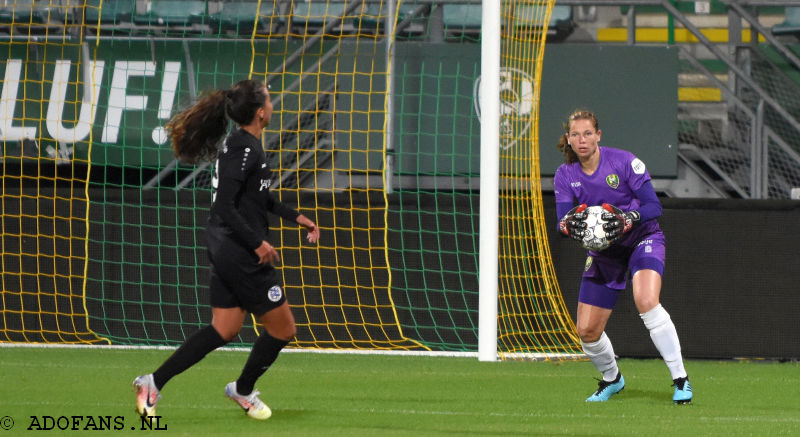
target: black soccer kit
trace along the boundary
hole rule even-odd
[[[260,264],[255,251],[267,237],[269,230],[268,211],[296,224],[299,212],[277,200],[270,193],[271,174],[260,140],[241,128],[237,128],[227,136],[215,165],[213,182],[214,194],[206,235],[210,265],[210,290],[212,307],[225,308],[240,307],[258,316],[282,304],[286,300],[279,277],[274,267],[268,264]]]

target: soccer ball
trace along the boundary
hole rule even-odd
[[[584,235],[582,240],[582,244],[585,249],[599,251],[606,249],[610,244],[607,239],[603,226],[606,222],[602,217],[603,212],[605,211],[602,206],[591,206],[586,209],[586,221],[585,219],[586,227],[584,230]]]

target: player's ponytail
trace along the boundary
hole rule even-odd
[[[258,109],[264,105],[267,97],[263,84],[254,80],[244,80],[237,83],[229,90],[216,90],[202,97],[193,105],[177,114],[167,123],[166,128],[172,141],[172,147],[176,157],[188,162],[212,161],[216,158],[220,141],[228,130],[228,118],[241,125],[245,125],[251,122],[255,116]]]
[[[565,133],[560,136],[559,141],[557,145],[559,151],[564,155],[566,163],[572,163],[578,161],[577,155],[574,151],[570,145],[568,141],[568,133]],[[568,131],[568,124],[565,129]]]

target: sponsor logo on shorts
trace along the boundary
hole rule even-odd
[[[588,271],[592,265],[593,261],[593,257],[592,256],[588,256],[586,260],[585,267],[585,271]]]
[[[605,178],[607,185],[613,189],[617,189],[620,183],[619,176],[615,174],[610,174]]]
[[[270,288],[268,292],[268,296],[269,300],[273,302],[277,302],[281,299],[283,294],[282,291],[281,287],[277,285],[274,285],[274,286]]]

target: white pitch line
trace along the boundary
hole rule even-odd
[[[478,352],[460,351],[418,351],[396,350],[354,349],[328,349],[294,348],[286,348],[281,352],[294,353],[365,355],[414,356],[449,357],[457,357],[478,358]],[[100,349],[123,350],[175,350],[179,346],[154,346],[118,345],[104,345],[41,343],[30,343],[0,342],[0,347],[19,348],[54,348],[77,349]],[[557,354],[535,353],[507,353],[503,355],[513,359],[540,360],[550,358],[567,358],[571,359],[584,358],[584,354]],[[222,347],[217,350],[241,352],[249,352],[251,347]]]

